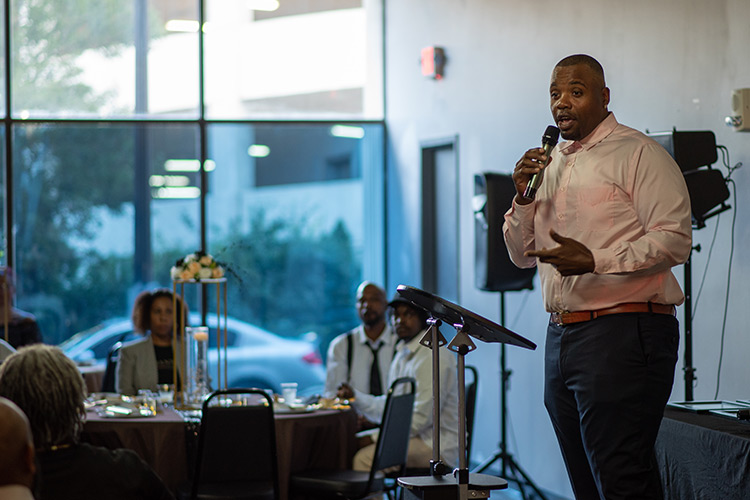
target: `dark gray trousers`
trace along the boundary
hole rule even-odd
[[[594,320],[562,326],[548,325],[545,352],[545,388],[544,401],[554,427],[576,498],[582,500],[661,499],[663,495],[654,453],[654,446],[664,409],[672,389],[679,339],[678,321],[674,316],[652,313],[629,313],[603,316]]]

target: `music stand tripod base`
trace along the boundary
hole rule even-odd
[[[459,486],[453,476],[421,476],[419,477],[404,477],[398,478],[398,484],[404,488],[404,500],[457,500]],[[508,488],[508,482],[501,478],[486,474],[470,473],[467,494],[468,499],[478,499],[489,498],[490,491]]]
[[[440,408],[439,401],[438,355],[437,350],[441,345],[439,327],[442,321],[456,328],[457,334],[448,346],[449,350],[457,353],[457,368],[459,417],[458,436],[465,435],[465,397],[464,356],[476,348],[469,336],[485,342],[507,343],[532,350],[537,347],[534,343],[507,329],[452,303],[421,290],[404,285],[398,285],[397,292],[403,297],[430,314],[430,328],[420,342],[433,350],[433,452],[430,476],[410,477],[398,477],[398,484],[402,486],[407,500],[466,500],[474,498],[489,498],[491,490],[506,489],[509,483],[504,479],[489,475],[469,472],[464,440],[459,440],[459,467],[454,470],[454,478],[443,475],[432,465],[439,461],[439,414],[435,409]]]

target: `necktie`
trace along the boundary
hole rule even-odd
[[[373,358],[370,373],[370,394],[377,396],[382,395],[383,391],[382,390],[381,377],[378,357],[378,353],[383,344],[379,343],[375,349],[368,342],[366,344],[372,352]]]

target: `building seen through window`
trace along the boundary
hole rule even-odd
[[[98,0],[94,2],[19,0],[11,2],[11,17],[5,24],[12,42],[8,117],[4,131],[12,160],[2,184],[2,196],[11,202],[4,214],[3,264],[13,264],[18,278],[16,305],[37,315],[46,342],[55,344],[96,325],[128,316],[135,295],[143,289],[171,285],[169,269],[175,260],[207,244],[206,250],[229,267],[229,315],[284,337],[315,338],[322,350],[330,338],[357,323],[351,299],[362,276],[383,276],[383,172],[381,3],[364,0],[276,1],[205,0],[203,30],[199,29],[201,2],[181,0]],[[203,306],[198,286],[185,297],[193,313]]]

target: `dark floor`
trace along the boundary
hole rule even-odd
[[[504,477],[508,483],[508,488],[500,490],[491,490],[489,500],[571,500],[571,498],[561,496],[542,489],[536,484],[531,485],[527,483],[528,477],[521,475],[517,476],[518,482],[514,478],[508,479],[508,475],[501,475],[497,463],[484,470],[481,474],[497,477]],[[524,494],[519,489],[519,481],[524,484]],[[536,494],[535,489],[538,489],[544,495],[543,497]],[[476,469],[470,473],[477,474]],[[407,495],[407,499],[415,497]],[[472,464],[475,469],[478,465]],[[388,500],[384,495],[383,500]]]
[[[519,483],[513,480],[509,480],[508,475],[500,474],[500,468],[496,462],[483,473],[505,478],[509,484],[509,488],[502,490],[494,490],[490,492],[490,500],[542,500],[542,497],[536,494],[533,487],[528,484],[525,485],[525,497],[519,490]],[[541,493],[544,494],[544,500],[571,500],[571,499],[557,495],[546,490],[540,489]],[[514,476],[521,481],[524,481],[524,477],[521,475]],[[535,483],[534,487],[539,488]],[[506,472],[510,473],[510,469]]]
[[[509,489],[492,491],[490,495],[490,500],[524,500],[524,498],[520,491],[511,487]],[[544,491],[543,492],[547,500],[570,500],[563,497]],[[526,495],[526,500],[540,500],[540,497],[536,495],[532,489],[527,488]]]
[[[511,487],[503,490],[494,490],[490,492],[489,500],[542,500],[542,497],[536,495],[532,488],[527,486],[525,498],[517,488],[517,485],[513,484]],[[542,491],[545,500],[570,500],[570,499],[545,491]],[[383,495],[381,500],[388,500],[387,496]],[[413,496],[409,496],[407,493],[406,498],[416,498]],[[380,496],[376,498],[380,500]],[[398,496],[395,498],[402,498]]]

